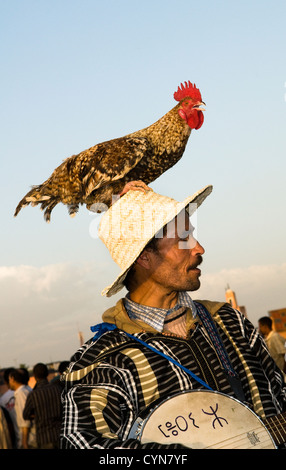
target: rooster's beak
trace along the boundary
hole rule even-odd
[[[196,105],[193,106],[193,108],[194,108],[201,111],[205,111],[205,108],[201,108],[202,105],[206,106],[206,104],[202,101]]]

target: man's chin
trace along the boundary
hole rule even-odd
[[[187,289],[184,290],[188,291],[195,291],[199,289],[201,284],[200,280],[198,278],[197,280],[192,282],[193,283],[190,283]]]

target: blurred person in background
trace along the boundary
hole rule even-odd
[[[62,390],[64,386],[64,382],[61,379],[64,373],[68,367],[70,363],[70,361],[63,361],[59,364],[58,369],[58,375],[57,375],[49,382],[52,384],[56,385]]]
[[[47,366],[42,363],[37,363],[33,369],[33,373],[36,380],[36,384],[32,391],[27,398],[27,399],[23,413],[23,418],[27,420],[31,419],[35,419],[37,447],[41,449],[54,449],[59,448],[59,439],[60,433],[62,412],[61,395],[61,390],[59,386],[49,382],[47,378],[49,373]]]
[[[11,420],[11,418],[8,412],[4,407],[0,406],[0,449],[12,449],[14,448],[13,441],[15,441],[15,436],[13,424]]]
[[[263,316],[258,321],[259,332],[264,338],[270,353],[275,362],[280,369],[285,372],[285,356],[286,352],[285,343],[285,338],[277,332],[273,330],[273,323],[271,317]]]
[[[14,392],[15,404],[15,408],[17,423],[19,430],[19,439],[17,444],[17,448],[27,449],[35,447],[35,441],[34,436],[32,430],[32,423],[30,419],[23,419],[23,412],[26,402],[28,396],[32,390],[27,384],[27,373],[22,369],[15,369],[10,371],[9,376],[9,386]]]
[[[20,439],[19,433],[19,429],[17,424],[17,420],[15,408],[15,403],[14,392],[9,386],[9,375],[11,371],[16,369],[14,367],[10,367],[3,370],[3,379],[2,390],[4,390],[0,398],[0,405],[4,411],[4,415],[6,416],[6,420],[8,421],[6,412],[8,413],[13,427],[12,438],[12,447],[16,449]]]

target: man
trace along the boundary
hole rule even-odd
[[[19,432],[18,440],[17,444],[17,448],[24,449],[28,449],[35,446],[34,440],[34,436],[32,430],[33,428],[31,420],[23,418],[23,412],[26,402],[27,398],[30,393],[32,389],[27,384],[27,379],[25,371],[21,369],[12,369],[9,373],[9,385],[10,389],[14,391],[15,407],[14,407],[16,415],[17,425]]]
[[[23,414],[24,419],[30,419],[34,418],[36,427],[36,431],[37,447],[40,449],[55,449],[59,448],[59,439],[61,423],[61,416],[62,412],[61,407],[61,390],[57,384],[49,384],[47,377],[48,377],[48,369],[46,365],[42,363],[39,363],[34,366],[33,371],[36,382],[35,386],[27,399]]]
[[[258,322],[259,330],[265,340],[270,353],[279,368],[283,371],[285,367],[285,356],[286,352],[285,343],[285,338],[277,332],[273,331],[272,324],[272,318],[265,316],[259,319]]]
[[[17,423],[17,419],[15,409],[15,403],[14,392],[9,386],[9,376],[11,371],[16,369],[13,367],[4,369],[3,379],[6,391],[0,396],[0,406],[4,408],[9,414],[12,422],[14,433],[14,438],[12,443],[14,448],[16,448],[20,441],[19,431]]]
[[[102,218],[99,231],[100,238],[106,245],[113,259],[121,267],[121,272],[113,284],[104,290],[103,295],[110,296],[126,286],[129,294],[103,314],[103,323],[92,328],[96,335],[77,351],[65,376],[64,409],[64,419],[62,431],[62,448],[178,448],[181,444],[171,438],[176,434],[166,414],[164,423],[167,427],[165,442],[141,442],[131,430],[135,419],[147,408],[182,392],[208,388],[247,402],[260,417],[264,418],[281,412],[286,407],[286,391],[280,371],[276,368],[260,336],[250,322],[228,304],[213,302],[194,302],[187,292],[198,290],[200,283],[200,267],[205,249],[193,238],[193,229],[189,222],[189,217],[210,193],[212,188],[208,186],[182,202],[178,202],[150,191],[144,193],[132,190],[115,202]],[[184,429],[182,411],[178,410],[178,424]],[[188,419],[193,421],[194,427],[198,427],[196,419],[189,412]]]

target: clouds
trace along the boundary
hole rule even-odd
[[[104,265],[100,266],[90,263],[74,264],[62,263],[48,265],[43,267],[23,266],[0,267],[1,328],[0,339],[0,367],[17,364],[23,362],[31,365],[39,361],[47,362],[69,358],[72,353],[78,348],[78,330],[83,331],[86,340],[91,336],[89,328],[92,324],[100,322],[102,311],[111,304],[101,297],[100,292],[110,280],[104,271]]]
[[[110,265],[90,263],[66,263],[52,264],[40,267],[24,265],[20,266],[0,267],[1,328],[0,339],[0,367],[25,363],[32,366],[39,361],[46,362],[69,359],[79,346],[78,330],[82,330],[86,341],[91,335],[90,326],[100,322],[103,311],[113,305],[120,296],[124,295],[124,291],[109,299],[102,297],[100,293],[118,274]],[[193,293],[193,298],[204,298],[223,301],[227,284],[236,292],[238,304],[246,306],[249,319],[256,325],[259,317],[267,314],[268,310],[285,307],[286,303],[285,294],[286,263],[278,265],[258,265],[245,268],[224,269],[218,272],[202,274],[200,291]]]
[[[268,311],[273,309],[284,308],[286,304],[286,263],[281,264],[259,265],[254,265],[244,268],[224,269],[218,272],[209,273],[202,276],[201,285],[198,295],[200,298],[204,298],[220,300],[225,300],[225,290],[228,284],[236,293],[238,304],[246,307],[248,318],[256,325],[258,318],[268,314]]]

